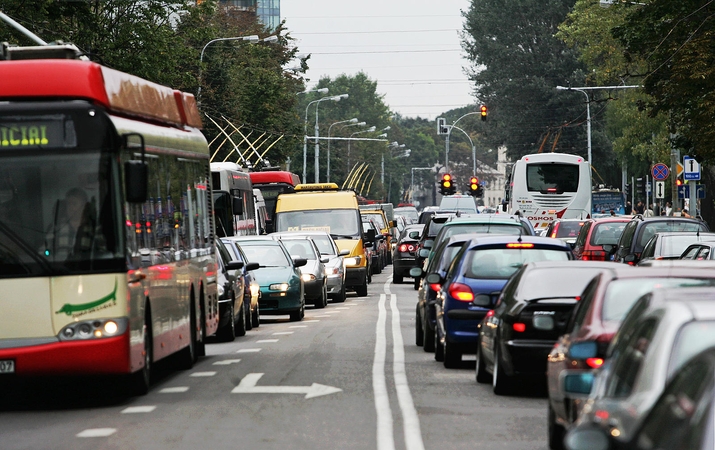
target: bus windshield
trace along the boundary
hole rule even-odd
[[[361,234],[359,228],[361,221],[359,215],[359,211],[355,209],[317,210],[295,211],[282,212],[277,215],[276,231],[325,231],[332,235],[334,239],[359,239]]]
[[[3,156],[0,166],[0,278],[85,273],[90,271],[121,270],[125,267],[124,254],[124,240],[118,224],[118,205],[113,200],[114,185],[118,169],[109,154],[81,152]]]
[[[546,163],[533,163],[526,166],[527,187],[528,191],[534,191],[544,193],[552,191],[556,193],[571,192],[577,192],[579,185],[579,166],[574,164]]]

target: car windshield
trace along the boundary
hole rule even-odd
[[[335,210],[321,210],[287,211],[281,212],[277,214],[277,218],[276,231],[325,231],[338,238],[354,238],[356,239],[360,237],[359,222],[359,212],[355,209],[337,209]]]
[[[441,221],[441,222],[430,221],[429,229],[427,235],[428,236],[436,236],[445,224],[446,222]]]
[[[445,239],[458,234],[472,233],[495,234],[511,235],[530,234],[524,230],[524,229],[520,223],[508,224],[492,224],[484,222],[486,223],[476,223],[453,225],[448,226],[444,228],[443,238]]]
[[[612,222],[608,223],[597,223],[591,233],[590,245],[616,245],[627,223],[628,222]]]
[[[612,281],[607,287],[602,307],[601,313],[603,322],[622,322],[626,315],[637,299],[657,288],[666,287],[684,287],[707,286],[715,286],[715,279],[675,278],[635,278],[633,279],[624,279]]]
[[[387,228],[387,227],[383,218],[382,214],[377,213],[371,214],[373,213],[367,213],[363,212],[362,215],[374,221],[376,225],[379,229],[383,229]]]
[[[669,364],[668,372],[669,376],[679,369],[687,361],[702,351],[710,347],[715,346],[715,321],[693,321],[685,324],[680,330],[674,343]]]
[[[279,244],[272,244],[264,241],[264,242],[239,243],[240,246],[249,262],[256,262],[265,267],[286,267],[292,264]]]
[[[466,259],[464,265],[466,269],[464,276],[468,278],[479,279],[507,279],[515,272],[527,262],[544,261],[564,261],[568,260],[568,252],[548,249],[513,249],[502,248],[498,249],[472,249],[465,254]]]

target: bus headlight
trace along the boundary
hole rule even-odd
[[[84,340],[111,337],[117,336],[122,334],[127,330],[128,324],[128,319],[123,318],[117,319],[96,319],[77,322],[69,324],[62,329],[58,336],[61,341],[80,340]]]

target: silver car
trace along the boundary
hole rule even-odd
[[[311,300],[316,308],[324,308],[327,304],[328,297],[327,286],[327,278],[325,264],[330,260],[326,257],[323,257],[314,240],[310,237],[300,234],[283,232],[270,234],[274,239],[279,240],[283,243],[292,258],[303,258],[307,260],[307,265],[300,267],[301,277],[304,283],[304,289],[306,301]]]
[[[575,426],[568,434],[593,426],[601,427],[608,434],[624,442],[629,441],[641,422],[663,390],[668,380],[679,371],[685,362],[703,350],[715,344],[715,280],[702,279],[693,281],[693,287],[670,288],[656,289],[640,298],[631,309],[614,338],[608,351],[607,363],[597,376],[592,388],[584,375],[564,376],[564,389],[571,395],[592,391]]]
[[[346,298],[345,271],[344,257],[349,254],[349,250],[340,250],[330,234],[324,231],[299,231],[297,232],[278,232],[273,234],[279,236],[304,236],[313,240],[319,249],[322,258],[328,258],[328,261],[324,263],[327,280],[327,290],[328,296],[333,302],[340,303],[344,302]]]

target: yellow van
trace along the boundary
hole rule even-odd
[[[345,256],[346,278],[346,288],[355,290],[359,296],[366,296],[368,280],[367,261],[363,236],[361,218],[356,195],[353,191],[340,191],[336,183],[319,183],[317,184],[300,184],[295,187],[295,193],[280,194],[277,198],[275,220],[275,231],[310,231],[319,230],[326,231],[332,236],[341,252]]]

